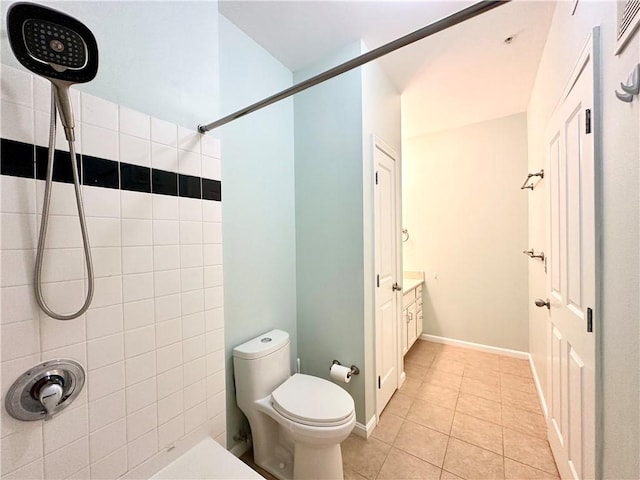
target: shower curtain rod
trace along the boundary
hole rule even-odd
[[[293,95],[367,63],[403,47],[439,32],[507,3],[512,0],[500,0],[496,1],[482,1],[415,31],[350,60],[268,97],[211,123],[204,125],[198,125],[198,132],[204,133]]]

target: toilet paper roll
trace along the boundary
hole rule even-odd
[[[345,366],[337,364],[333,364],[330,369],[330,374],[331,378],[337,381],[345,383],[349,383],[351,379],[351,371],[350,367]]]

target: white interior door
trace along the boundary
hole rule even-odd
[[[398,271],[399,257],[397,252],[399,231],[397,227],[396,162],[392,152],[384,148],[379,141],[374,141],[375,189],[374,210],[376,287],[375,300],[376,372],[377,388],[376,409],[379,416],[398,386],[399,359],[398,352],[398,329],[400,324],[398,317],[398,295],[394,287],[398,281]]]
[[[549,440],[562,478],[584,479],[595,478],[595,375],[597,322],[595,264],[596,257],[595,238],[595,164],[594,138],[598,129],[594,122],[594,46],[598,42],[597,30],[594,30],[552,118],[547,135],[548,143],[550,205],[547,285],[550,304],[548,319],[548,430]]]

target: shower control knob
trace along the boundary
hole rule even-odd
[[[63,395],[63,387],[60,383],[53,381],[45,384],[41,387],[38,393],[38,399],[45,409],[45,420],[50,420]]]
[[[85,373],[82,365],[73,360],[67,359],[57,359],[44,362],[31,368],[18,377],[13,383],[5,395],[4,404],[6,410],[9,415],[18,420],[27,421],[49,420],[69,406],[80,393],[85,383]]]

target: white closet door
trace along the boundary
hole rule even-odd
[[[594,138],[598,129],[594,122],[594,45],[598,41],[597,30],[594,30],[549,125],[547,146],[549,165],[550,215],[548,255],[548,296],[550,303],[548,318],[548,430],[549,440],[562,478],[587,479],[595,477],[595,383],[596,341],[599,313],[595,307],[595,164]]]

